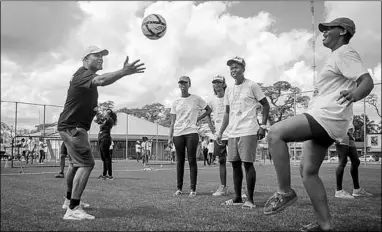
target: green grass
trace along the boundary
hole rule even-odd
[[[246,210],[236,206],[232,207],[225,207],[220,205],[223,201],[233,197],[232,176],[232,167],[228,165],[228,174],[227,179],[230,195],[225,197],[214,197],[210,195],[219,186],[218,166],[205,167],[199,162],[197,197],[189,199],[189,170],[185,169],[184,188],[185,195],[178,197],[172,196],[176,189],[176,174],[175,165],[152,165],[153,171],[143,171],[141,166],[134,161],[121,161],[113,163],[114,167],[114,181],[103,181],[97,179],[101,169],[101,163],[97,161],[97,165],[90,178],[82,200],[92,205],[87,211],[91,214],[96,216],[96,220],[72,221],[66,221],[62,219],[65,212],[61,207],[66,190],[65,179],[57,179],[53,177],[59,169],[55,167],[29,167],[24,169],[25,174],[20,174],[18,168],[1,168],[1,231],[24,231],[28,230],[61,231],[86,230],[93,231],[117,231],[121,230],[136,231],[165,230],[196,231],[289,231],[299,229],[300,225],[309,223],[315,220],[311,204],[298,173],[298,166],[292,166],[292,184],[300,198],[293,206],[278,214],[271,216],[263,215],[262,208],[267,200],[276,189],[276,180],[274,167],[270,165],[255,165],[257,173],[257,182],[255,192],[256,209]],[[334,198],[335,184],[335,164],[324,164],[321,169],[320,175],[326,187],[335,229],[341,231],[381,231],[381,166],[376,164],[369,164],[365,167],[361,163],[360,170],[360,181],[362,187],[375,195],[371,197],[348,200]],[[348,166],[345,171],[343,188],[348,191],[353,190]]]

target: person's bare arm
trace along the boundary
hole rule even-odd
[[[125,61],[122,69],[114,72],[111,72],[96,76],[92,81],[92,84],[96,86],[106,86],[111,84],[115,82],[125,76],[130,75],[137,73],[143,73],[146,68],[145,68],[143,63],[137,64],[140,60],[137,60],[132,63],[128,63],[129,59],[128,55]]]

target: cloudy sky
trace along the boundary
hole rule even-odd
[[[126,56],[132,60],[141,59],[147,68],[145,73],[125,77],[113,85],[99,88],[99,101],[113,100],[116,104],[116,108],[126,107],[137,107],[156,102],[169,106],[173,99],[180,94],[177,84],[177,78],[182,75],[190,76],[192,81],[191,92],[210,100],[213,96],[211,78],[218,74],[226,76],[229,85],[233,83],[226,62],[232,56],[242,56],[247,62],[246,77],[255,81],[269,85],[279,80],[285,80],[307,91],[313,89],[313,75],[312,62],[313,58],[312,39],[316,46],[316,73],[320,70],[324,60],[331,51],[322,45],[322,34],[317,31],[317,23],[340,17],[348,17],[354,20],[358,31],[350,43],[357,50],[376,82],[381,82],[381,2],[343,2],[315,2],[315,37],[313,37],[312,18],[310,2],[306,1],[228,2],[194,2],[190,1],[174,2],[145,2],[139,1],[119,2],[7,2],[1,1],[1,100],[20,101],[44,104],[63,105],[71,76],[82,65],[80,58],[85,48],[91,45],[107,48],[111,53],[105,58],[102,73],[120,69]],[[140,26],[143,18],[153,12],[162,15],[167,21],[167,32],[164,37],[158,40],[149,40],[142,34]],[[18,104],[18,127],[33,128],[36,124],[43,122],[43,108]],[[14,125],[15,105],[8,103],[1,103],[1,120]],[[47,106],[46,122],[54,122],[62,109]]]

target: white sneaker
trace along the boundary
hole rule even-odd
[[[360,197],[373,196],[371,193],[369,193],[365,190],[362,188],[358,188],[360,189],[353,189],[353,191],[352,196],[356,197]]]
[[[85,212],[81,207],[82,206],[77,206],[73,209],[71,209],[68,207],[66,212],[63,218],[65,220],[80,220],[87,219],[91,220],[95,219],[95,217]]]
[[[340,190],[335,192],[335,197],[345,199],[354,199],[354,197],[344,190]]]
[[[175,196],[182,195],[182,191],[178,190],[173,194]]]
[[[220,185],[217,191],[212,194],[214,196],[223,196],[227,195],[228,189],[228,187],[226,186]]]
[[[64,195],[64,204],[62,205],[62,209],[67,209],[69,208],[70,200],[68,200]],[[81,207],[84,208],[88,208],[91,206],[87,203],[85,203],[81,201],[80,204]]]
[[[192,191],[191,191],[189,195],[189,197],[196,197],[196,192]]]

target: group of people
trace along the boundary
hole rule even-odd
[[[136,157],[138,163],[140,158],[141,160],[142,158],[142,164],[144,168],[149,168],[149,161],[151,156],[152,142],[152,138],[151,140],[147,139],[149,138],[145,136],[143,137],[142,138],[142,142],[138,141],[137,140],[135,145]]]
[[[206,162],[208,166],[209,165],[213,164],[215,161],[216,156],[214,154],[214,143],[213,139],[210,139],[206,136],[201,144],[202,152],[203,156],[204,166],[206,166]]]
[[[355,33],[355,23],[347,18],[338,18],[328,23],[320,23],[318,27],[323,34],[323,45],[332,51],[316,81],[316,92],[306,112],[279,122],[267,128],[267,121],[269,114],[269,104],[260,86],[255,82],[245,77],[246,61],[238,56],[228,60],[226,64],[235,83],[231,86],[227,86],[225,78],[219,75],[212,78],[212,87],[216,97],[208,103],[199,96],[189,92],[191,85],[191,78],[183,75],[177,80],[181,95],[171,104],[171,123],[168,144],[173,144],[176,151],[176,170],[177,176],[175,196],[182,195],[185,160],[186,153],[190,172],[190,197],[197,197],[196,191],[198,171],[196,154],[199,140],[197,123],[205,117],[208,117],[211,130],[215,135],[213,151],[219,158],[220,185],[214,196],[225,195],[227,190],[226,169],[226,162],[231,162],[233,174],[234,197],[222,203],[224,205],[240,205],[245,209],[255,208],[254,192],[257,178],[254,166],[257,141],[263,139],[268,128],[267,138],[277,176],[278,186],[277,191],[269,198],[262,212],[267,215],[276,214],[294,203],[298,197],[291,185],[290,163],[287,142],[303,142],[303,153],[300,165],[300,172],[304,186],[313,205],[316,221],[300,228],[304,231],[320,230],[327,231],[332,229],[331,218],[325,188],[318,174],[319,170],[329,147],[335,142],[343,142],[353,114],[352,103],[365,98],[373,88],[373,81],[367,70],[363,65],[358,54],[348,43]],[[86,213],[80,203],[82,194],[94,165],[94,159],[91,152],[87,132],[94,116],[98,97],[97,87],[109,85],[127,75],[144,72],[145,66],[138,60],[130,64],[128,57],[119,71],[97,75],[97,71],[102,69],[103,56],[108,55],[109,51],[90,46],[83,58],[83,66],[74,74],[70,84],[64,109],[60,116],[58,129],[70,155],[71,159],[67,174],[67,194],[64,205],[68,205],[63,219],[79,220],[84,219],[95,219],[92,215]],[[244,203],[241,192],[244,177],[246,181],[247,198]],[[357,165],[352,165],[352,178],[359,178],[354,169]],[[262,119],[258,121],[258,105],[262,109]],[[338,168],[338,178],[342,178],[341,170]],[[355,190],[354,196],[364,196]],[[345,151],[341,156],[347,157]],[[354,188],[359,189],[355,182]],[[199,116],[199,110],[204,111]]]
[[[16,157],[17,160],[21,160],[21,159],[25,160],[27,164],[30,162],[32,165],[35,159],[39,164],[44,164],[45,158],[46,160],[46,155],[48,151],[48,147],[46,142],[44,138],[39,138],[38,144],[30,135],[26,141],[23,137],[20,142],[16,143],[16,147],[18,148],[18,154]],[[20,153],[21,150],[21,155]]]

